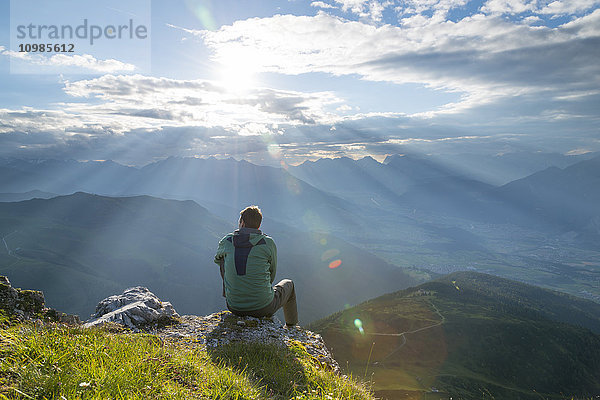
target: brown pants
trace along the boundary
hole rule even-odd
[[[274,297],[270,305],[258,310],[246,311],[233,310],[228,304],[228,309],[234,314],[240,316],[250,316],[257,317],[272,316],[278,309],[283,307],[284,317],[287,325],[292,326],[298,324],[298,317],[296,297],[294,283],[288,279],[284,279],[278,283],[273,287],[274,291]]]

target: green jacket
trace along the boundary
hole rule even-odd
[[[275,278],[277,263],[277,251],[276,246],[272,238],[264,234],[259,229],[245,228],[241,229],[227,235],[220,240],[214,261],[218,264],[224,262],[225,273],[224,278],[226,299],[229,307],[239,311],[252,311],[261,309],[270,304],[273,298],[272,284]]]

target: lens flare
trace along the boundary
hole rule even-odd
[[[322,254],[321,259],[323,261],[325,261],[331,259],[339,254],[341,252],[337,249],[328,249]]]
[[[307,210],[302,217],[302,221],[307,228],[314,231],[328,232],[327,227],[318,214],[312,210]]]
[[[280,148],[277,144],[273,143],[272,143],[268,145],[267,149],[270,155],[274,158],[280,158],[281,156],[281,152]]]
[[[327,239],[325,238],[321,238],[320,240],[320,244],[324,246],[327,244]]]
[[[186,0],[185,2],[187,7],[196,17],[201,23],[203,28],[210,30],[214,30],[218,28],[218,26],[213,16],[211,9],[212,8],[210,2],[203,1],[197,0]]]
[[[290,175],[290,176],[287,177],[286,182],[287,188],[289,192],[295,195],[299,195],[301,191],[301,187],[299,181],[295,178]]]
[[[364,335],[364,333],[363,324],[361,320],[357,318],[357,319],[354,320],[354,324],[357,329],[358,329],[360,333]]]
[[[342,261],[339,259],[333,261],[329,264],[329,268],[331,269],[334,269],[338,267],[342,264]]]

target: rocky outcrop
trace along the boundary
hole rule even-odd
[[[180,317],[170,303],[162,301],[145,287],[134,287],[126,290],[121,294],[108,297],[98,304],[95,313],[85,326],[92,327],[114,322],[137,332],[142,330],[158,336],[164,340],[182,341],[188,346],[201,346],[209,349],[235,342],[258,342],[286,346],[299,342],[312,357],[326,368],[339,372],[339,366],[327,348],[321,336],[313,332],[297,327],[286,328],[276,317],[265,318],[237,317],[228,311],[224,311],[204,316],[185,315]]]
[[[76,316],[62,313],[50,308],[45,307],[44,295],[41,291],[27,290],[12,287],[9,280],[6,276],[0,276],[0,309],[8,316],[21,321],[35,319],[43,319],[55,322],[60,322],[72,324],[78,324],[80,319]]]
[[[187,346],[201,346],[208,350],[236,342],[252,342],[273,344],[281,346],[289,346],[300,343],[307,352],[323,367],[339,373],[340,368],[319,334],[297,327],[286,327],[275,317],[266,318],[238,317],[227,311],[223,311],[205,316],[195,316],[191,315],[179,316],[170,303],[162,301],[147,288],[138,286],[125,290],[122,294],[110,296],[100,302],[90,320],[85,323],[84,327],[94,327],[106,324],[108,329],[121,332],[119,326],[123,326],[135,332],[143,331],[156,335],[162,339],[182,342]]]
[[[151,332],[166,340],[177,340],[193,346],[205,346],[208,350],[231,343],[240,342],[249,342],[266,343],[289,347],[294,342],[299,342],[314,359],[324,367],[337,373],[341,372],[339,366],[319,334],[297,327],[286,327],[275,317],[266,318],[238,317],[226,310],[206,316],[198,316],[186,315],[181,317],[179,323],[151,330]]]
[[[39,315],[44,310],[44,297],[42,292],[36,291],[16,289],[12,287],[7,277],[1,275],[0,280],[0,308],[5,311],[8,315],[13,315],[20,316],[24,318],[30,318],[35,315]]]
[[[118,323],[135,331],[152,325],[169,323],[174,321],[179,316],[173,307],[170,302],[163,302],[145,287],[140,286],[127,289],[121,294],[111,296],[101,301],[96,307],[96,311],[85,325],[87,327],[99,326],[109,322]]]

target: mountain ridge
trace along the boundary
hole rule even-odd
[[[0,234],[5,241],[7,252],[0,253],[0,271],[21,287],[38,288],[44,291],[51,306],[76,314],[90,314],[97,302],[111,293],[120,292],[127,286],[141,284],[150,288],[161,297],[168,298],[184,313],[203,314],[224,307],[221,295],[221,279],[213,260],[218,240],[235,229],[235,224],[224,221],[193,201],[166,200],[145,195],[132,197],[110,197],[79,192],[50,199],[35,199],[14,203],[0,203]],[[263,226],[265,233],[272,235],[278,246],[278,279],[291,278],[296,282],[299,297],[304,297],[299,317],[306,322],[326,315],[348,304],[353,304],[390,290],[397,284],[407,286],[415,281],[401,270],[377,257],[327,233],[309,233],[287,226],[282,226],[271,220],[265,220]],[[334,260],[337,268],[329,267]],[[321,294],[315,297],[313,291]]]
[[[322,334],[341,366],[347,363],[353,373],[362,374],[366,368],[372,372],[376,395],[390,399],[421,398],[426,394],[428,399],[479,398],[483,394],[498,399],[562,398],[566,396],[587,397],[600,393],[600,384],[596,378],[600,370],[600,305],[552,291],[489,275],[469,272],[458,272],[420,285],[375,298],[311,324],[309,328]]]

